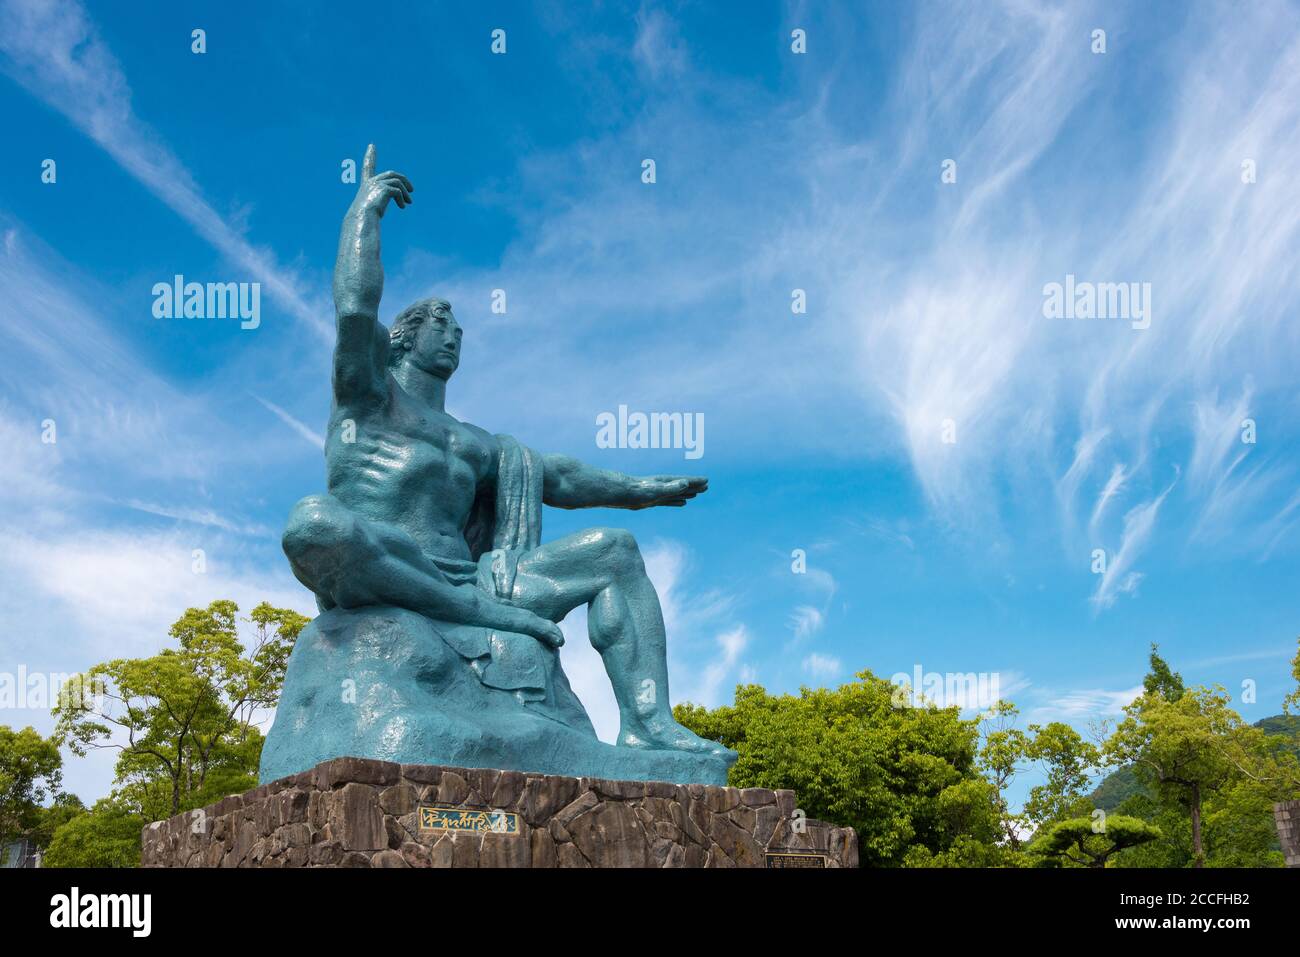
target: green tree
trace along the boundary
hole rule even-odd
[[[1203,807],[1203,852],[1205,867],[1281,867],[1284,862],[1278,843],[1272,812],[1272,800],[1268,788],[1248,779],[1241,779],[1208,796]],[[1173,802],[1164,802],[1152,794],[1140,793],[1132,796],[1116,809],[1116,813],[1138,817],[1159,828],[1162,833],[1160,838],[1145,845],[1124,851],[1114,859],[1114,866],[1137,868],[1183,868],[1195,866],[1196,860],[1192,844],[1190,820],[1186,809]]]
[[[1176,803],[1162,800],[1145,790],[1139,790],[1111,812],[1112,816],[1129,816],[1138,818],[1160,829],[1161,836],[1155,840],[1117,854],[1111,864],[1116,867],[1178,869],[1192,867],[1196,861],[1192,849],[1190,820],[1187,810]]]
[[[119,868],[140,866],[141,832],[148,822],[139,812],[115,798],[105,798],[96,803],[93,808],[70,818],[55,830],[42,859],[42,866],[58,868],[72,867]]]
[[[1278,791],[1272,784],[1240,776],[1214,796],[1206,805],[1204,828],[1206,865],[1210,867],[1282,867],[1285,862],[1278,842],[1273,807]]]
[[[1099,749],[1085,740],[1070,726],[1060,722],[1052,722],[1045,725],[1030,724],[1025,732],[1013,727],[1018,711],[1011,702],[1001,701],[982,717],[983,743],[980,750],[979,767],[994,788],[1007,850],[1018,852],[1023,848],[1025,832],[1071,816],[1085,814],[1093,809],[1085,795],[1101,759]],[[1004,794],[1016,776],[1035,765],[1043,774],[1045,781],[1031,788],[1022,813],[1013,814]]]
[[[41,808],[35,823],[28,833],[36,846],[43,849],[48,848],[57,829],[70,820],[86,812],[86,807],[76,795],[63,792],[55,796],[50,804]]]
[[[173,811],[171,779],[156,773],[146,764],[135,770],[119,769],[119,785],[114,792],[116,799],[142,814],[147,821],[160,820],[177,813],[207,806],[228,795],[242,793],[257,786],[257,772],[264,738],[257,726],[251,726],[242,740],[233,740],[214,751],[202,783],[182,793],[179,805]]]
[[[0,726],[0,846],[32,831],[39,825],[44,802],[58,794],[60,789],[62,760],[56,740],[43,737],[30,726],[16,732],[8,726]]]
[[[1005,796],[1006,790],[1017,775],[1023,771],[1031,741],[1030,735],[1014,726],[1018,710],[1010,701],[998,701],[983,717],[980,724],[983,738],[979,753],[978,768],[992,785],[995,805],[1001,822],[1001,828],[1006,845],[1013,851],[1019,850],[1027,821],[1025,815],[1012,813]]]
[[[838,689],[802,689],[798,695],[770,695],[759,684],[737,687],[734,704],[711,710],[687,703],[673,709],[678,721],[702,736],[723,742],[740,754],[730,774],[731,785],[795,789],[802,810],[812,818],[855,827],[863,866],[894,866],[906,863],[939,864],[1002,858],[1002,826],[994,787],[977,770],[978,727],[975,721],[961,719],[956,708],[912,707],[899,703],[898,687],[865,671]]]
[[[1138,818],[1121,815],[1106,815],[1098,810],[1097,817],[1082,817],[1066,819],[1047,826],[1034,842],[1033,850],[1045,863],[1060,866],[1067,863],[1085,867],[1104,868],[1111,857],[1120,851],[1156,840],[1161,837],[1160,829]]]
[[[1176,699],[1159,690],[1145,692],[1124,710],[1126,715],[1104,747],[1111,764],[1130,765],[1146,793],[1134,796],[1120,807],[1127,812],[1145,805],[1148,820],[1159,816],[1154,806],[1176,806],[1186,818],[1192,866],[1203,867],[1207,860],[1207,824],[1228,834],[1228,823],[1249,806],[1255,808],[1247,814],[1258,822],[1269,819],[1263,809],[1270,800],[1281,798],[1297,777],[1296,758],[1282,747],[1284,743],[1245,723],[1229,705],[1231,700],[1224,688],[1187,687]],[[1225,813],[1206,816],[1211,809]]]
[[[218,600],[205,609],[189,608],[169,631],[177,645],[148,658],[117,659],[94,666],[78,678],[88,693],[62,698],[55,709],[57,738],[80,757],[99,747],[120,750],[115,774],[125,793],[137,799],[139,810],[166,817],[183,809],[190,795],[211,793],[206,782],[215,768],[228,775],[232,762],[244,761],[245,776],[234,775],[241,783],[255,772],[261,737],[251,725],[258,711],[276,705],[291,646],[308,619],[291,610],[274,608],[263,601],[248,617],[255,630],[251,651],[238,638],[238,608],[233,601]]]
[[[1173,671],[1167,662],[1158,654],[1158,644],[1152,643],[1149,658],[1150,670],[1143,680],[1144,690],[1148,695],[1158,695],[1169,701],[1176,701],[1184,695],[1185,688],[1181,675]]]
[[[1045,782],[1031,788],[1025,806],[1025,816],[1037,827],[1091,811],[1092,807],[1086,796],[1092,784],[1092,779],[1102,760],[1098,747],[1087,741],[1073,728],[1063,722],[1051,722],[1043,726],[1031,725],[1032,737],[1026,749],[1026,756],[1039,764],[1046,778]]]

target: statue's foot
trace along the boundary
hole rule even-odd
[[[639,723],[636,727],[630,727],[625,723],[621,729],[617,742],[619,746],[649,750],[673,750],[712,755],[730,764],[736,760],[737,754],[720,743],[702,738],[676,722],[669,715]]]

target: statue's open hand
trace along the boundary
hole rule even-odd
[[[630,507],[637,509],[659,506],[681,507],[685,505],[686,501],[706,491],[708,487],[708,479],[701,476],[687,476],[659,475],[639,479],[634,490],[634,504]]]
[[[559,649],[565,642],[563,632],[557,624],[545,618],[523,609],[512,606],[504,606],[507,610],[508,620],[500,627],[530,636],[553,648]]]
[[[381,218],[390,200],[394,200],[401,209],[412,202],[411,194],[414,188],[410,180],[402,174],[392,171],[375,174],[376,156],[375,145],[369,144],[363,161],[362,176],[354,206],[360,209],[373,209]]]

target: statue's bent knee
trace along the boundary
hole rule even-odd
[[[300,500],[292,511],[282,539],[282,547],[291,561],[298,562],[309,560],[310,556],[332,552],[346,545],[355,538],[355,517],[330,495],[313,495]]]
[[[610,562],[618,567],[634,571],[644,569],[640,550],[632,533],[624,529],[614,528],[596,528],[591,531],[600,553],[601,560]]]

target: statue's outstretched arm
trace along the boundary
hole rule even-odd
[[[709,480],[701,476],[662,475],[638,477],[594,467],[567,456],[553,454],[544,456],[543,500],[545,504],[562,508],[608,507],[638,509],[656,506],[683,506],[686,501],[707,490]]]
[[[334,273],[333,287],[338,333],[334,357],[333,381],[336,400],[343,404],[369,398],[382,398],[388,343],[387,333],[378,320],[378,309],[383,287],[383,272],[380,255],[380,221],[391,199],[402,209],[411,202],[412,183],[403,175],[392,171],[375,174],[376,151],[373,144],[367,148],[358,192],[343,221]]]

